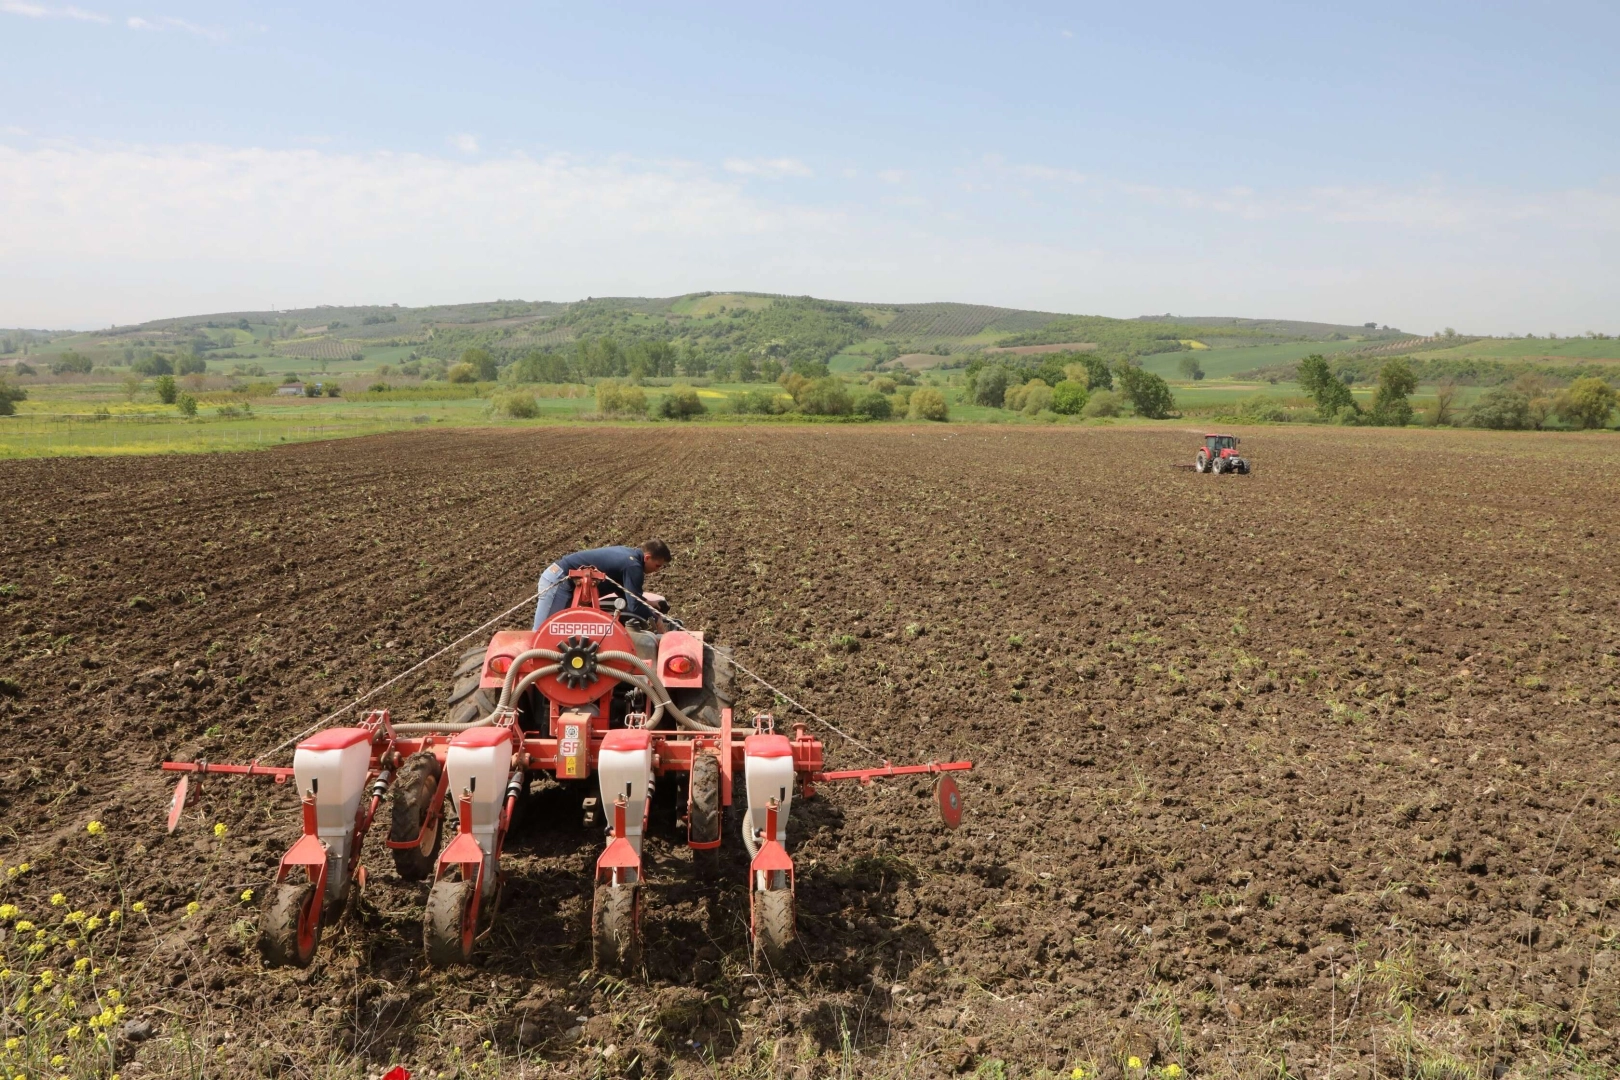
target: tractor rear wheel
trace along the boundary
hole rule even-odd
[[[472,914],[472,904],[476,883],[472,881],[446,879],[436,882],[429,894],[423,921],[423,932],[426,955],[430,965],[441,968],[471,961],[476,927]]]
[[[793,958],[792,947],[796,940],[796,907],[794,893],[788,888],[761,890],[755,894],[754,961],[756,969],[767,967],[776,971],[786,971]]]
[[[639,885],[598,884],[595,889],[592,918],[592,939],[593,965],[600,970],[629,975],[639,963],[641,948],[639,921]]]
[[[1195,459],[1195,471],[1199,473],[1205,473],[1208,468],[1208,461],[1206,457],[1203,453],[1199,453]]]
[[[431,751],[418,752],[405,760],[393,785],[392,810],[388,839],[399,844],[422,838],[419,844],[412,847],[391,849],[397,873],[405,880],[422,880],[434,872],[443,830],[442,813],[431,829],[424,827],[431,813],[438,809],[432,804],[443,767]]]
[[[302,968],[311,964],[320,938],[319,908],[320,898],[316,896],[314,884],[306,881],[301,883],[282,881],[273,886],[262,918],[259,948],[265,963],[272,967],[292,966]]]
[[[446,724],[465,724],[474,722],[493,713],[499,698],[499,689],[480,687],[487,648],[481,646],[464,653],[453,677],[453,686],[448,702]]]

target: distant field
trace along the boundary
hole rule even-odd
[[[682,298],[671,304],[670,309],[673,313],[697,317],[712,316],[720,313],[721,309],[734,310],[763,310],[772,306],[774,298],[762,296],[753,296],[735,293],[723,293],[704,296]]]
[[[1094,351],[1097,347],[1096,343],[1076,342],[1010,347],[994,347],[983,350],[988,355],[1000,354],[1019,355],[1039,355],[1069,351]]]
[[[1179,378],[1181,361],[1189,356],[1197,360],[1209,379],[1227,378],[1236,373],[1274,365],[1291,363],[1316,352],[1327,356],[1361,347],[1366,343],[1353,341],[1331,342],[1316,341],[1266,345],[1200,349],[1193,353],[1181,352],[1145,356],[1140,359],[1144,369],[1166,378]]]
[[[1548,339],[1481,339],[1451,349],[1429,350],[1423,354],[1426,359],[1452,358],[1544,361],[1563,363],[1579,361],[1620,361],[1620,338],[1598,339]]]

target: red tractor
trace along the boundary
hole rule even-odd
[[[1200,472],[1249,474],[1250,470],[1249,464],[1239,454],[1237,449],[1240,439],[1232,435],[1210,433],[1204,435],[1204,442],[1195,455],[1194,470]]]
[[[261,920],[260,950],[267,964],[305,966],[313,960],[323,922],[342,913],[352,885],[365,883],[359,855],[385,793],[393,791],[387,844],[399,876],[411,881],[432,878],[423,921],[425,956],[436,967],[471,959],[481,911],[490,911],[501,879],[500,856],[518,804],[535,778],[545,777],[576,793],[587,820],[606,824],[607,843],[597,862],[590,932],[596,966],[627,973],[638,966],[645,872],[640,854],[655,791],[685,808],[686,845],[701,854],[719,848],[736,793],[746,796],[737,831],[748,853],[752,943],[756,963],[783,964],[795,939],[794,864],[784,845],[793,798],[811,798],[821,782],[969,770],[970,761],[824,772],[822,744],[799,725],[782,734],[768,713],[734,725],[733,664],[729,650],[709,644],[700,632],[656,627],[623,615],[623,600],[603,601],[599,570],[572,570],[573,602],[534,631],[504,631],[462,657],[443,720],[394,724],[386,710],[372,711],[359,726],[327,729],[298,743],[292,768],[165,761],[163,768],[185,773],[170,809],[171,831],[196,792],[186,790],[192,776],[222,772],[295,780],[303,808],[304,834],[282,859]],[[959,793],[942,774],[937,792],[948,825],[960,821]],[[453,818],[453,838],[444,844],[444,824]]]

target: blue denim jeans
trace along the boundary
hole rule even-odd
[[[568,606],[572,602],[573,587],[565,572],[555,563],[546,568],[539,579],[537,605],[533,629],[537,631],[550,616]]]

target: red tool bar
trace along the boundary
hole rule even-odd
[[[290,767],[278,767],[260,766],[255,762],[247,765],[219,764],[204,762],[172,762],[166,761],[161,763],[161,768],[166,771],[201,773],[221,773],[271,777],[278,783],[283,783],[294,775],[294,769]]]
[[[905,775],[930,774],[970,770],[974,767],[971,761],[932,763],[918,765],[894,766],[887,762],[880,768],[812,773],[811,780],[816,783],[857,778],[864,784],[870,783],[873,779]]]

